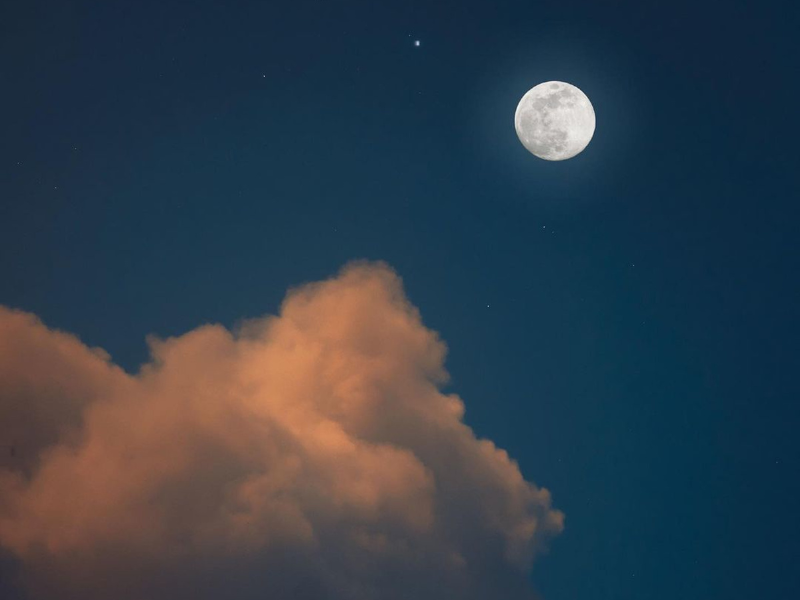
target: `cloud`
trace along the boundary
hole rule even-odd
[[[367,599],[529,597],[526,572],[534,557],[562,527],[563,515],[552,508],[549,493],[524,480],[516,464],[490,441],[478,439],[463,421],[464,405],[457,396],[443,393],[445,346],[405,297],[398,275],[383,264],[353,263],[334,278],[289,291],[278,316],[248,321],[233,333],[220,325],[205,325],[177,338],[149,339],[152,360],[133,376],[116,367],[105,352],[84,346],[76,337],[47,328],[33,315],[0,307],[0,438],[19,444],[18,456],[0,461],[0,549],[16,559],[25,588],[32,597],[135,599],[189,597]]]

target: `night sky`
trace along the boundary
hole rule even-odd
[[[464,399],[466,423],[517,461],[524,478],[550,490],[566,526],[534,564],[529,578],[545,600],[692,600],[800,597],[798,494],[798,269],[797,92],[796,7],[780,2],[693,2],[471,1],[73,2],[6,2],[0,12],[0,304],[35,314],[47,325],[107,351],[130,374],[148,361],[147,335],[178,336],[208,322],[235,328],[244,319],[277,313],[288,288],[331,277],[353,258],[387,262],[402,279],[409,299],[448,346],[446,391]],[[590,97],[597,115],[596,135],[583,154],[564,162],[539,161],[521,146],[514,130],[513,111],[526,90],[548,79],[571,82]],[[0,592],[28,597],[12,582],[20,561],[3,551]]]

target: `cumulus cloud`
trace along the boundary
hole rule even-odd
[[[551,507],[550,493],[527,482],[507,454],[463,424],[463,401],[443,392],[445,346],[406,298],[397,274],[383,264],[354,263],[332,279],[289,291],[278,316],[248,321],[233,333],[220,325],[205,325],[174,339],[149,339],[152,360],[133,376],[114,365],[105,352],[87,347],[73,336],[47,328],[33,315],[0,307],[0,438],[19,443],[18,457],[0,462],[0,549],[15,559],[30,597],[148,599],[176,597],[386,599],[530,597],[525,574],[535,556],[562,527],[563,515]]]

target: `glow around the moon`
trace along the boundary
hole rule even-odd
[[[571,84],[555,81],[549,81],[536,86],[526,93],[520,101],[515,114],[515,126],[517,134],[523,145],[534,155],[545,160],[556,161],[572,158],[584,150],[592,138],[595,130],[595,114],[591,103],[586,95],[579,89]]]

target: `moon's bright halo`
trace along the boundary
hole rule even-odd
[[[595,114],[591,103],[586,95],[578,88],[570,84],[557,81],[550,81],[539,84],[526,93],[520,101],[515,114],[515,128],[520,141],[531,153],[540,158],[551,161],[559,161],[574,157],[586,148],[593,136],[595,129]]]

